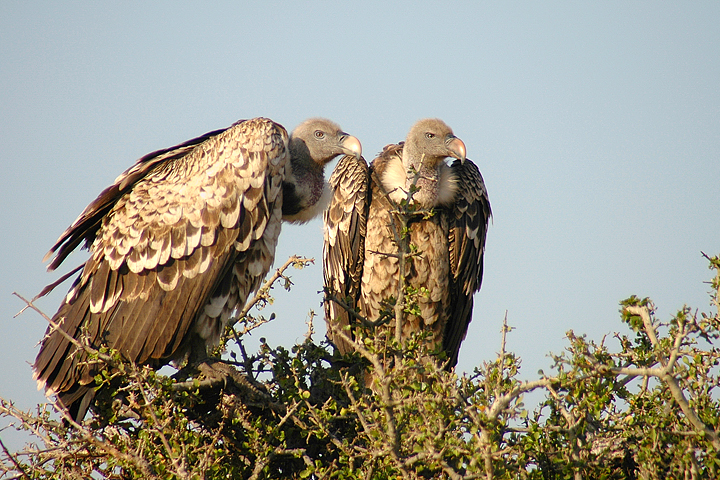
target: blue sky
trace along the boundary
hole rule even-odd
[[[653,297],[663,320],[685,304],[709,311],[707,263],[699,253],[720,254],[720,3],[714,2],[286,2],[220,2],[211,6],[179,2],[42,2],[0,1],[0,165],[3,181],[0,242],[0,394],[27,409],[43,399],[31,379],[30,365],[47,324],[33,311],[13,318],[23,305],[11,292],[31,297],[59,275],[46,273],[41,258],[59,235],[97,194],[140,156],[245,118],[267,116],[291,129],[310,116],[329,117],[361,140],[368,161],[385,145],[402,140],[413,123],[423,117],[440,117],[454,129],[485,177],[495,217],[488,233],[485,276],[467,338],[460,353],[459,369],[467,371],[496,355],[505,310],[513,330],[507,346],[523,358],[523,376],[531,378],[551,364],[546,354],[564,349],[564,333],[571,329],[597,339],[619,329],[618,301],[633,294]],[[297,287],[289,293],[278,291],[275,304],[266,309],[279,317],[252,337],[288,347],[303,338],[306,311],[320,311],[322,232],[319,220],[303,226],[283,227],[275,265],[294,253],[317,258],[316,266],[292,274]],[[69,284],[37,303],[48,314],[54,313]],[[78,253],[69,258],[63,272],[83,261]],[[324,325],[318,318],[316,340],[323,337]]]

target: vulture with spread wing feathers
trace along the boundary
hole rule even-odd
[[[397,215],[390,213],[404,200],[410,199],[415,208],[433,211],[432,215],[413,215],[409,222],[410,243],[416,245],[419,255],[412,257],[407,283],[416,288],[425,287],[428,293],[417,298],[421,316],[408,314],[403,325],[403,339],[413,332],[430,330],[432,345],[439,346],[446,352],[449,368],[457,364],[458,352],[471,320],[474,294],[481,286],[486,234],[491,211],[487,193],[481,174],[475,164],[465,158],[465,145],[443,121],[436,119],[418,121],[411,129],[405,142],[387,146],[368,168],[365,159],[347,156],[341,158],[329,181],[333,196],[324,216],[324,273],[326,290],[347,302],[368,320],[375,322],[389,297],[398,298],[398,249],[393,230],[400,231]],[[327,300],[325,304],[330,339],[343,355],[353,349],[336,333],[340,328],[351,337],[354,331],[345,329],[355,321],[343,306]],[[444,162],[448,156],[456,159],[450,167]]]
[[[330,195],[323,177],[324,166],[341,153],[361,157],[361,143],[327,119],[311,119],[298,126],[289,137],[283,126],[263,117],[236,123],[171,148],[156,151],[140,159],[92,202],[61,236],[47,255],[55,255],[47,268],[52,271],[82,242],[91,254],[53,319],[67,335],[49,327],[34,365],[34,376],[48,395],[53,394],[73,418],[82,420],[94,396],[94,377],[101,367],[89,364],[85,352],[79,352],[68,336],[97,348],[104,344],[119,351],[126,360],[158,367],[172,361],[205,359],[208,347],[216,344],[234,309],[243,306],[248,296],[258,289],[273,261],[282,219],[303,223],[322,211]]]

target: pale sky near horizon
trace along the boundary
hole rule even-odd
[[[716,2],[278,2],[224,2],[196,5],[186,2],[43,2],[3,0],[0,4],[0,161],[3,179],[0,283],[0,395],[27,409],[44,399],[31,378],[31,365],[47,323],[32,311],[13,319],[23,304],[10,294],[15,291],[29,298],[81,261],[82,255],[71,256],[60,273],[47,274],[41,259],[55,240],[97,194],[140,157],[247,117],[267,116],[291,129],[308,116],[326,116],[360,139],[368,162],[386,144],[401,141],[416,119],[438,116],[451,126],[483,173],[494,213],[487,240],[485,275],[458,368],[466,372],[497,355],[504,311],[512,328],[507,347],[523,358],[523,378],[535,378],[538,369],[550,370],[549,352],[561,352],[567,329],[599,340],[611,331],[626,331],[619,321],[618,302],[633,294],[655,300],[659,319],[666,320],[685,304],[709,312],[707,254],[720,254],[720,3]],[[297,286],[291,292],[277,291],[276,303],[265,311],[279,317],[252,336],[286,348],[303,339],[307,311],[320,311],[322,224],[315,220],[307,225],[283,227],[275,264],[279,266],[292,252],[316,258],[315,266],[291,274]],[[53,314],[70,283],[37,303],[46,313]],[[323,319],[315,319],[317,342],[324,336]]]

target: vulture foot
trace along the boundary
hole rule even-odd
[[[173,390],[178,391],[213,389],[218,388],[239,394],[252,400],[267,401],[271,399],[264,386],[249,376],[240,372],[233,366],[221,360],[207,358],[199,362],[187,366],[177,373],[173,378],[193,378],[189,380],[173,384]]]

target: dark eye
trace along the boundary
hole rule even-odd
[[[317,139],[321,139],[325,137],[325,132],[324,132],[320,130],[316,130],[314,133],[314,134]]]
[[[435,134],[430,132],[427,132],[425,135],[427,139],[431,139],[435,138]]]

